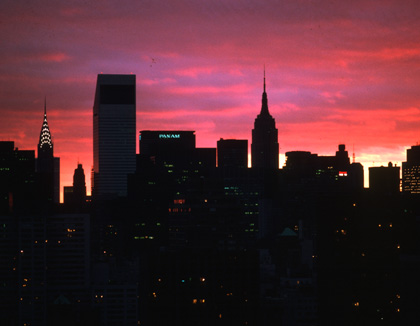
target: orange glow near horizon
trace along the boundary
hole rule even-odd
[[[413,1],[403,4],[396,0],[349,3],[322,0],[314,2],[289,1],[204,2],[175,0],[170,2],[124,0],[124,6],[115,6],[112,2],[88,5],[40,0],[36,6],[10,1],[2,6],[0,93],[1,107],[0,140],[12,140],[19,149],[36,149],[42,121],[44,95],[47,99],[48,120],[54,144],[54,154],[61,158],[61,187],[72,185],[72,177],[78,162],[83,165],[89,193],[92,161],[92,110],[97,73],[137,74],[137,130],[196,130],[197,147],[215,147],[218,139],[250,139],[254,121],[260,110],[264,67],[265,63],[269,110],[278,127],[281,158],[280,168],[284,165],[284,152],[302,150],[323,155],[334,155],[338,144],[345,144],[349,153],[356,152],[356,161],[364,165],[366,186],[369,166],[386,166],[389,161],[400,166],[405,159],[405,150],[419,141],[420,111],[420,43],[419,2]]]

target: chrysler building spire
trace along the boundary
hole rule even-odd
[[[44,103],[44,115],[38,145],[38,156],[36,162],[36,169],[39,176],[40,183],[39,186],[40,197],[48,203],[59,203],[60,185],[59,181],[60,179],[60,160],[58,157],[54,157],[53,152],[53,145],[52,138],[47,119],[46,102],[46,97]]]
[[[52,153],[53,147],[52,138],[47,119],[46,106],[46,99],[45,97],[44,104],[44,117],[39,139],[38,150],[40,151],[51,150]],[[39,151],[38,154],[39,156]]]

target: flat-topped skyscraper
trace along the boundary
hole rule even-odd
[[[127,192],[127,175],[135,172],[136,164],[136,75],[111,75],[99,74],[97,78],[97,83],[93,111],[93,135],[94,155],[92,193],[95,198],[102,198],[112,196],[126,196]]]
[[[255,120],[252,132],[251,157],[251,162],[252,168],[277,169],[279,168],[279,153],[278,134],[278,130],[276,129],[275,120],[269,113],[265,79],[265,70],[264,72],[264,88],[262,96],[262,105],[260,113]]]

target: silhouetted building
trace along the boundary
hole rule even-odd
[[[127,192],[127,175],[135,172],[136,162],[136,75],[106,75],[100,74],[97,78],[97,83],[93,111],[93,142],[94,148],[93,177],[93,197],[100,198],[112,196],[126,196]]]
[[[220,167],[247,168],[248,162],[248,140],[225,139],[221,138],[217,143],[217,166]]]
[[[369,187],[372,191],[376,193],[387,194],[395,194],[400,192],[400,168],[396,166],[393,166],[390,161],[387,167],[382,166],[380,167],[369,167]]]
[[[36,162],[36,168],[39,179],[39,190],[43,200],[52,203],[58,204],[60,200],[60,160],[58,157],[54,157],[52,138],[47,119],[46,106],[46,101],[45,99],[44,108],[44,117],[39,139],[38,148],[38,156]]]
[[[416,194],[420,194],[420,145],[416,145],[407,150],[407,161],[402,163],[402,191],[405,193]]]
[[[86,203],[86,189],[85,176],[82,164],[78,164],[78,167],[75,169],[73,177],[73,187],[64,187],[64,203],[68,206],[70,206],[75,209],[80,210]]]
[[[147,162],[158,167],[164,167],[171,171],[175,168],[190,167],[198,165],[202,169],[211,169],[216,167],[216,148],[195,148],[195,131],[179,131],[175,130],[167,131],[155,131],[145,130],[140,132],[139,139],[139,147],[140,151],[139,162]]]
[[[140,155],[156,163],[162,162],[166,160],[176,160],[182,158],[187,159],[192,157],[195,149],[195,131],[178,131],[174,130],[166,131],[161,130],[156,131],[144,130],[139,133],[139,145]]]
[[[0,141],[0,214],[5,214],[14,213],[16,209],[21,210],[30,209],[30,205],[34,203],[34,197],[36,192],[35,187],[35,152],[32,150],[20,150],[14,147],[14,141]]]
[[[262,105],[260,113],[255,120],[252,132],[251,156],[252,168],[277,169],[279,168],[279,155],[278,132],[276,128],[275,119],[269,114],[265,80],[265,71],[264,73],[264,89],[262,97]]]
[[[78,166],[74,173],[73,180],[73,192],[76,200],[82,203],[85,201],[86,197],[86,187],[84,170],[83,169],[82,164],[78,164]]]
[[[320,190],[324,187],[338,185],[347,187],[351,189],[359,190],[363,189],[364,182],[363,167],[360,163],[355,162],[351,163],[344,144],[339,144],[338,149],[335,156],[320,156],[304,151],[294,151],[286,153],[286,162],[284,170],[288,178],[294,182],[299,179],[309,181],[316,181]]]
[[[21,233],[19,229],[19,223],[22,221],[19,215],[33,211],[37,201],[36,195],[37,191],[35,179],[35,151],[31,150],[19,150],[15,148],[13,141],[0,141],[0,258],[1,256],[0,271],[1,286],[0,295],[0,313],[2,317],[2,324],[7,325],[13,325],[18,324],[19,316],[19,303],[21,303],[19,295],[24,288],[20,282],[22,274],[20,273],[19,264],[25,253],[27,257],[31,257],[32,254],[36,255],[36,250],[30,253],[20,246],[19,238]],[[39,230],[32,229],[35,235]]]

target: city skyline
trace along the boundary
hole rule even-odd
[[[65,4],[45,1],[36,6],[5,2],[1,5],[3,51],[0,75],[2,107],[1,140],[13,140],[19,149],[35,149],[41,125],[44,95],[47,99],[48,120],[54,143],[54,152],[61,160],[61,187],[71,185],[74,170],[79,161],[88,172],[93,164],[92,113],[96,77],[98,73],[137,74],[137,120],[136,133],[141,130],[196,130],[198,147],[216,147],[216,142],[221,138],[250,139],[254,120],[260,109],[262,86],[263,65],[266,64],[269,107],[278,129],[281,159],[280,167],[284,165],[284,152],[304,149],[324,156],[333,153],[338,143],[346,143],[349,153],[356,152],[356,160],[364,165],[365,173],[373,161],[377,167],[390,161],[399,165],[405,160],[405,150],[419,141],[417,125],[420,121],[420,94],[418,90],[419,44],[419,4],[413,1],[402,5],[396,1],[345,4],[323,1],[314,3],[266,1],[262,3],[250,1],[224,4],[178,1],[173,3],[125,1],[117,6],[111,2],[99,8],[79,3]],[[90,191],[90,177],[86,185]]]

